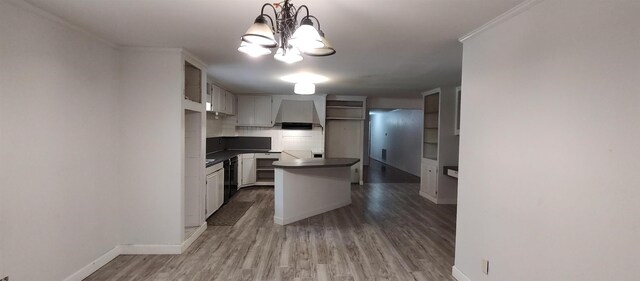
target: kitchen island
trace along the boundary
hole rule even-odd
[[[309,159],[282,160],[273,162],[275,169],[275,206],[274,223],[284,225],[326,212],[335,209],[351,204],[351,178],[350,167],[360,161],[356,158],[313,158]]]

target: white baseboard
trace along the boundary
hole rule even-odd
[[[207,228],[207,222],[205,221],[195,232],[182,243],[181,249],[181,253],[184,253],[192,244]]]
[[[419,195],[437,204],[437,199],[426,193],[422,191],[419,191]]]
[[[282,218],[274,216],[274,223],[280,225],[286,225],[297,221],[329,211],[346,206],[351,204],[351,200],[335,204],[314,210],[303,213],[298,214],[294,216],[286,218]]]
[[[90,263],[71,275],[64,279],[64,281],[80,281],[84,279],[114,259],[121,254],[121,250],[119,246],[117,246],[112,249],[106,253]]]
[[[452,268],[452,274],[454,278],[459,281],[471,281],[471,279],[469,278],[461,271],[454,265]]]
[[[120,255],[144,255],[167,254],[180,254],[187,250],[193,243],[207,228],[207,224],[205,221],[193,234],[180,245],[118,245],[103,255],[76,272],[64,279],[64,281],[81,281]]]
[[[427,199],[436,204],[453,204],[453,205],[457,204],[457,199],[455,198],[446,199],[440,198],[440,199],[433,197],[430,195],[422,191],[419,191],[419,195]]]

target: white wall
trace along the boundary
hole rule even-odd
[[[379,97],[372,97],[367,99],[367,104],[368,108],[373,109],[417,109],[422,110],[422,100],[420,97],[412,98],[401,98]]]
[[[400,109],[386,112],[376,112],[370,115],[371,133],[370,131],[371,140],[370,157],[377,160],[420,177],[422,130],[422,110],[410,110]],[[382,149],[387,149],[387,157],[386,161],[382,160]]]
[[[182,240],[182,177],[180,173],[183,160],[182,147],[184,139],[182,119],[182,87],[183,63],[180,51],[176,49],[147,49],[127,48],[122,50],[122,94],[119,114],[123,120],[122,132],[123,138],[119,165],[121,177],[122,196],[120,207],[123,213],[121,228],[121,244],[170,245],[180,244]]]
[[[638,257],[640,250],[640,174],[637,170],[640,148],[638,141],[640,137],[640,89],[638,85],[640,78],[640,1],[577,1],[547,0],[512,18],[464,41],[462,117],[458,211],[455,266],[474,281],[605,280],[640,280]],[[481,273],[480,260],[484,258],[490,259],[490,277]]]
[[[0,1],[0,103],[0,192],[0,213],[2,217],[0,228],[0,251],[4,258],[0,264],[0,278],[8,274],[13,281],[62,280],[113,248],[118,243],[118,224],[119,210],[117,203],[119,192],[117,177],[118,152],[120,135],[117,98],[119,69],[116,50],[110,45],[59,22],[52,17],[36,13],[24,3],[19,7],[8,1]]]

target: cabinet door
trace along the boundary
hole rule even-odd
[[[225,109],[225,113],[229,115],[233,115],[235,110],[235,108],[234,95],[231,93],[227,91],[225,100],[226,104]]]
[[[254,98],[251,96],[237,96],[237,114],[236,112],[237,119],[237,125],[251,126],[254,122]]]
[[[362,134],[363,128],[362,121],[344,120],[329,120],[326,122],[325,141],[325,157],[344,157],[361,159],[362,147]],[[360,179],[361,162],[351,166],[351,175],[352,183],[358,183]]]
[[[207,81],[206,94],[206,111],[212,111],[212,93],[213,85],[208,82]]]
[[[255,99],[255,120],[254,125],[261,126],[272,126],[272,101],[270,96],[265,97],[263,96],[256,96]]]
[[[256,162],[255,158],[245,158],[243,155],[242,160],[242,183],[243,185],[254,184],[256,181]]]
[[[215,172],[208,175],[206,183],[206,217],[208,217],[219,208],[218,204],[220,200],[219,187],[221,180],[223,181],[223,173],[221,173],[221,170]],[[224,200],[224,198],[221,199]]]
[[[220,169],[218,173],[219,173],[216,190],[217,192],[217,200],[215,210],[218,210],[224,203],[224,176],[225,174],[224,169]]]
[[[421,176],[421,191],[425,193],[434,198],[437,198],[437,186],[438,188],[437,179],[438,174],[437,170],[437,166],[429,164],[422,167]]]
[[[214,85],[212,87],[212,109],[211,111],[219,112],[219,108],[220,106],[219,102],[220,98],[219,99],[220,94],[220,90],[221,90],[218,86]]]
[[[223,113],[225,113],[226,101],[226,90],[220,88],[218,99],[218,105],[219,103],[218,112]]]

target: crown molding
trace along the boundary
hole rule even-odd
[[[463,43],[464,41],[481,33],[488,29],[492,28],[502,23],[523,12],[542,2],[543,0],[526,0],[518,5],[502,14],[479,27],[469,33],[466,34],[459,38],[458,41]]]

